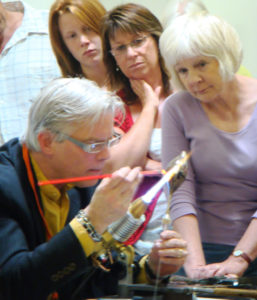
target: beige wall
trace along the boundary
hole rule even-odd
[[[202,0],[210,11],[211,12],[224,18],[235,27],[239,34],[244,48],[244,57],[243,64],[252,74],[257,79],[257,7],[257,0]],[[158,17],[162,17],[162,11],[170,0],[130,0],[126,1],[122,0],[100,0],[108,10],[109,9],[121,3],[132,2],[139,3],[146,6]],[[49,8],[53,0],[24,0],[33,7],[42,8]]]

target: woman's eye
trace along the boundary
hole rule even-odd
[[[178,73],[183,74],[184,74],[188,71],[187,70],[186,68],[182,68],[178,70]]]
[[[143,38],[137,38],[139,39],[135,39],[133,42],[134,47],[135,46],[139,46],[143,41]]]
[[[199,66],[202,67],[206,66],[207,63],[205,62],[201,62],[200,61]]]
[[[90,28],[85,26],[83,29],[83,32],[87,33],[91,32],[91,29]]]
[[[67,39],[70,39],[75,37],[77,35],[74,33],[70,33],[72,34],[67,35]]]
[[[120,52],[124,51],[126,48],[126,46],[125,45],[121,45],[117,47],[116,50]]]

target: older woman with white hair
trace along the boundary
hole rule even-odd
[[[187,178],[178,191],[174,193],[171,209],[171,215],[174,227],[188,243],[188,255],[184,267],[186,274],[193,278],[205,278],[215,276],[252,276],[257,275],[257,200],[257,107],[257,80],[236,74],[242,60],[242,48],[236,31],[227,23],[221,19],[205,12],[177,17],[164,31],[160,39],[160,51],[172,76],[173,83],[177,89],[182,90],[167,98],[163,111],[162,122],[162,155],[163,167],[182,150],[191,151],[192,154]]]
[[[165,8],[164,10],[163,8],[163,13],[161,18],[161,22],[164,29],[169,25],[172,23],[175,18],[184,14],[193,14],[201,12],[204,12],[209,13],[209,11],[205,5],[202,1],[203,0],[170,0]],[[243,65],[241,65],[237,73],[241,75],[252,77],[251,72]]]

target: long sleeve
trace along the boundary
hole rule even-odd
[[[171,160],[181,153],[181,151],[191,151],[190,136],[187,137],[185,134],[185,127],[184,120],[186,117],[180,109],[176,109],[175,102],[178,102],[183,95],[174,94],[167,99],[163,110],[162,121],[162,160],[163,168],[166,168],[170,160]],[[190,160],[189,162],[188,174],[184,183],[180,187],[174,194],[172,199],[171,216],[173,220],[183,215],[190,214],[196,214],[195,204],[194,178]]]
[[[257,107],[247,125],[238,132],[226,132],[218,129],[211,123],[200,102],[186,92],[178,92],[167,99],[163,110],[162,127],[163,136],[162,161],[164,166],[183,150],[192,152],[189,164],[188,173],[185,181],[173,196],[171,208],[171,216],[173,220],[185,215],[193,214],[197,217],[201,234],[201,239],[205,242],[231,245],[235,246],[244,233],[251,219],[256,217],[257,181],[257,138],[256,134],[257,126]]]

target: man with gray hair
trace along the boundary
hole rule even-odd
[[[49,297],[63,299],[81,299],[116,294],[118,281],[123,271],[118,261],[104,261],[94,255],[100,251],[109,254],[104,238],[108,226],[125,215],[135,191],[141,179],[140,168],[123,167],[101,182],[96,189],[92,188],[98,181],[94,177],[99,175],[109,155],[109,147],[114,146],[119,140],[120,136],[113,131],[114,114],[123,110],[122,102],[115,95],[96,86],[93,82],[78,78],[61,78],[53,81],[42,89],[36,100],[31,106],[26,134],[22,140],[15,138],[0,147],[0,270],[0,290],[4,299],[45,299]],[[137,263],[138,281],[151,280],[152,273],[157,274],[159,260],[163,262],[160,272],[160,276],[169,274],[179,269],[183,263],[186,253],[185,243],[175,231],[164,231],[148,257],[145,270],[145,256]],[[72,178],[76,180],[79,176],[84,178],[68,184],[61,182],[54,184],[51,180]],[[39,186],[38,182],[49,180],[51,184]],[[83,176],[91,176],[91,180],[86,180]],[[129,254],[133,262],[133,250]]]

